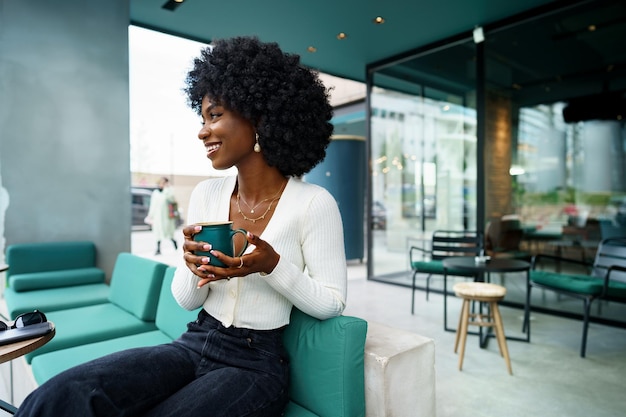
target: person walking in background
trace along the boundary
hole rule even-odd
[[[174,232],[176,228],[176,210],[177,212],[176,201],[173,192],[169,184],[168,178],[163,177],[158,180],[158,188],[152,193],[149,210],[145,222],[152,226],[152,231],[156,239],[156,248],[155,255],[161,255],[161,241],[165,240],[169,240],[173,243],[174,249],[177,249],[177,243],[174,237]]]

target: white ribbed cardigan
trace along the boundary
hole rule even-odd
[[[269,243],[281,257],[273,272],[264,276],[256,273],[243,277],[213,282],[198,289],[197,284],[199,278],[190,272],[183,260],[177,269],[172,284],[172,293],[181,307],[191,310],[201,306],[224,325],[265,330],[277,328],[288,324],[292,305],[321,320],[342,314],[346,300],[347,274],[341,217],[336,202],[329,192],[323,188],[294,178],[290,178],[267,226],[260,237]],[[196,186],[191,195],[187,220],[189,224],[201,222],[229,220],[230,199],[236,184],[236,176],[205,180]],[[249,246],[246,252],[252,251],[255,246]]]

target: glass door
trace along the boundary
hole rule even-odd
[[[475,59],[473,43],[467,42],[388,67],[375,72],[369,100],[371,117],[370,123],[371,181],[372,222],[370,226],[371,250],[368,257],[372,277],[403,281],[409,278],[409,248],[414,245],[428,247],[432,233],[436,229],[459,230],[476,229],[476,119],[473,63]],[[464,82],[449,82],[446,72],[455,73],[455,80],[459,75],[459,68],[469,68],[467,72],[461,71]]]

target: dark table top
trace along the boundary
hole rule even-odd
[[[455,269],[463,269],[476,272],[511,272],[526,271],[530,269],[530,263],[522,260],[514,259],[498,258],[483,262],[477,262],[474,257],[463,256],[459,257],[451,257],[443,259],[443,264],[444,268]]]

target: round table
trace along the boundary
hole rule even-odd
[[[24,340],[9,344],[0,346],[0,363],[7,362],[22,356],[44,345],[52,339],[55,335],[55,325],[51,322],[52,326],[52,330],[45,335],[26,340]],[[0,399],[0,409],[14,415],[18,408],[5,401]],[[13,400],[13,369],[11,364],[10,388],[11,392],[11,403]]]
[[[482,262],[478,262],[474,257],[464,256],[459,257],[451,257],[443,259],[444,273],[444,286],[443,290],[444,300],[444,330],[449,331],[457,331],[447,327],[447,273],[448,269],[466,270],[475,273],[475,281],[479,282],[484,280],[484,273],[488,275],[493,272],[498,273],[526,272],[527,290],[527,295],[525,305],[525,310],[528,310],[530,302],[528,288],[530,277],[530,263],[524,260],[505,258],[497,258]],[[507,339],[530,342],[530,334],[529,323],[524,323],[523,330],[527,331],[524,339],[519,338],[507,337]],[[485,343],[481,336],[481,346]]]
[[[495,272],[507,273],[508,272],[519,272],[528,271],[530,268],[530,263],[524,260],[505,258],[497,258],[489,260],[485,262],[478,262],[472,257],[462,256],[464,257],[450,257],[443,260],[444,269],[461,269],[481,274]]]
[[[55,333],[55,328],[52,322],[52,330],[45,335],[26,340],[24,340],[9,344],[0,346],[0,363],[2,363],[15,359],[33,351],[44,345],[54,337]]]

